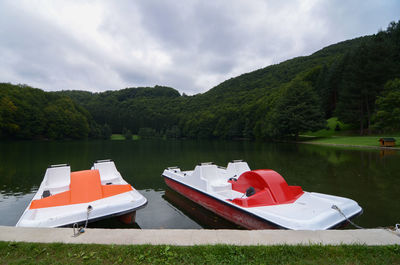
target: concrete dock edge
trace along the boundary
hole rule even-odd
[[[400,234],[386,229],[337,230],[311,231],[275,230],[206,230],[156,229],[143,230],[137,229],[88,229],[82,234],[77,237],[73,237],[73,228],[27,228],[0,226],[0,241],[27,242],[50,243],[98,244],[135,245],[142,244],[161,245],[166,244],[170,245],[187,246],[211,244],[252,245],[308,245],[312,244],[331,245],[356,244],[376,246],[379,245],[400,245]]]

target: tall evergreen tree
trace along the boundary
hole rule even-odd
[[[320,107],[319,99],[316,93],[308,82],[300,80],[295,80],[291,82],[277,102],[271,117],[269,128],[269,132],[271,136],[295,135],[296,141],[300,132],[315,131],[323,128],[327,125]]]
[[[378,97],[376,101],[377,111],[376,115],[374,118],[375,122],[374,127],[379,130],[384,132],[400,130],[400,79],[398,78],[388,82],[385,86],[385,89],[381,96]]]

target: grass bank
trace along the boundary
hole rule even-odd
[[[56,244],[0,242],[0,264],[133,264],[137,263],[144,264],[400,264],[400,246],[374,246],[376,247],[357,245],[329,246],[314,245],[310,246],[237,246],[223,245],[184,247],[172,246],[131,245],[127,246],[111,245]]]
[[[334,117],[327,120],[327,125],[326,129],[323,129],[316,132],[307,132],[301,135],[300,141],[318,144],[341,145],[345,146],[376,147],[380,147],[379,138],[395,138],[396,140],[397,146],[400,146],[400,133],[395,134],[391,135],[382,135],[362,136],[354,135],[354,131],[351,131],[351,127],[341,122],[335,117]]]
[[[310,139],[307,139],[308,142],[322,144],[342,145],[355,146],[361,146],[378,147],[380,146],[379,139],[383,137],[388,137],[395,138],[396,140],[397,147],[399,146],[400,142],[400,137],[398,136],[333,136],[331,137]]]
[[[111,136],[111,140],[125,140],[125,137],[121,134],[112,134]],[[138,140],[141,138],[137,135],[132,135],[132,140]]]

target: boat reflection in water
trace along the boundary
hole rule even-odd
[[[171,189],[167,187],[163,196],[163,198],[185,214],[202,227],[206,229],[244,229],[244,228],[229,221],[220,217],[212,212],[206,209],[200,205],[195,203]]]
[[[114,229],[141,229],[141,228],[136,222],[132,223],[126,223],[121,220],[120,219],[119,217],[116,217],[112,218],[104,219],[94,222],[91,223],[87,226],[90,228],[95,228]]]

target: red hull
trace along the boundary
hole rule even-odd
[[[125,224],[130,225],[135,223],[136,211],[135,211],[119,216],[118,217],[118,218],[121,222]]]
[[[282,227],[280,227],[253,215],[240,210],[232,206],[227,203],[220,201],[210,196],[189,187],[174,180],[164,176],[164,179],[167,185],[172,189],[191,200],[207,209],[224,218],[236,224],[248,229],[277,229]]]

